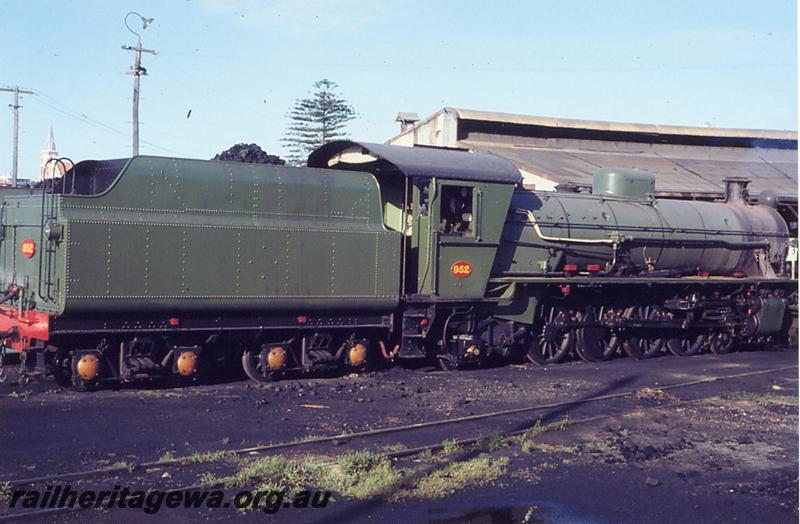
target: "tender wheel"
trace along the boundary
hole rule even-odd
[[[244,350],[242,357],[242,365],[246,375],[251,379],[257,382],[272,382],[279,379],[283,375],[288,359],[288,353],[286,348],[281,345],[272,345],[264,344],[257,350]]]
[[[30,376],[25,374],[19,376],[18,381],[18,385],[23,387],[29,384],[30,382]]]
[[[72,382],[71,389],[77,392],[88,392],[95,391],[99,384],[95,381],[86,381],[78,378]]]
[[[98,379],[101,375],[102,364],[100,355],[93,353],[73,354],[70,361],[74,361],[74,367],[71,366],[71,370],[75,370],[71,377],[72,389],[79,392],[93,391],[97,389]]]
[[[59,350],[53,361],[51,371],[57,384],[62,387],[67,389],[72,388],[72,383],[71,379],[72,373],[72,363],[69,354],[65,351]]]
[[[168,379],[174,387],[185,387],[196,383],[201,375],[203,369],[201,356],[199,355],[203,353],[195,350],[181,350],[179,349],[174,362],[174,372]]]
[[[369,362],[369,342],[366,340],[362,340],[351,345],[347,351],[346,364],[350,369],[366,369]]]
[[[72,358],[67,352],[59,352],[51,369],[55,380],[58,385],[64,388],[79,392],[87,392],[96,390],[98,385],[96,380],[84,380],[79,376],[75,376],[72,371],[73,367]]]
[[[711,336],[708,347],[713,354],[718,355],[730,353],[733,349],[734,343],[734,339],[730,332],[726,332],[716,333]]]
[[[564,362],[568,358],[574,346],[575,340],[575,332],[565,326],[569,318],[565,308],[551,307],[547,310],[542,327],[539,333],[529,346],[525,356],[532,362],[540,365]]]
[[[4,368],[0,368],[0,384],[7,382],[8,378],[8,374],[6,370]]]
[[[654,338],[644,337],[639,334],[634,334],[626,337],[622,344],[622,348],[629,357],[635,360],[647,359],[660,355],[665,348],[667,342],[667,338]],[[661,309],[649,306],[642,306],[627,309],[625,317],[634,320],[649,320],[660,318],[662,314]]]

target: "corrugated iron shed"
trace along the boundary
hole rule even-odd
[[[656,190],[660,195],[696,198],[711,198],[722,195],[725,177],[740,176],[752,179],[750,191],[754,196],[766,188],[774,191],[785,201],[797,201],[797,132],[652,125],[550,118],[445,108],[402,132],[386,143],[401,145],[425,145],[466,148],[475,152],[496,154],[512,162],[523,172],[526,182],[540,189],[551,189],[558,184],[590,185],[592,173],[602,167],[619,167],[643,169],[656,174]]]

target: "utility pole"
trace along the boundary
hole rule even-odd
[[[135,51],[135,60],[130,72],[128,73],[134,76],[133,96],[132,107],[132,123],[133,127],[132,148],[133,157],[139,155],[139,105],[140,83],[140,77],[147,74],[147,69],[141,66],[141,56],[143,52],[157,55],[157,50],[142,48],[140,35],[128,26],[127,19],[129,15],[136,15],[142,20],[142,29],[146,29],[153,21],[153,18],[146,18],[135,12],[129,12],[125,18],[125,27],[132,33],[137,36],[137,42],[136,46],[122,45],[122,50]]]
[[[14,86],[12,87],[0,87],[0,91],[10,92],[14,94],[14,102],[8,106],[12,108],[14,114],[13,125],[13,150],[12,173],[12,186],[17,187],[18,171],[18,157],[19,125],[19,108],[21,107],[19,103],[19,94],[33,94],[33,92],[28,90],[23,89],[18,86]]]

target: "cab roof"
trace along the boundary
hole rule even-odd
[[[492,154],[479,154],[459,149],[442,148],[421,146],[409,147],[344,140],[329,142],[311,153],[308,159],[308,167],[344,169],[373,170],[382,170],[387,162],[406,177],[433,177],[444,179],[515,184],[521,182],[522,177],[519,171],[511,162]]]

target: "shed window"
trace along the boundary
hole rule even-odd
[[[442,234],[460,236],[473,236],[473,188],[465,186],[442,186],[441,191],[441,211],[440,215],[441,219],[439,229]]]

